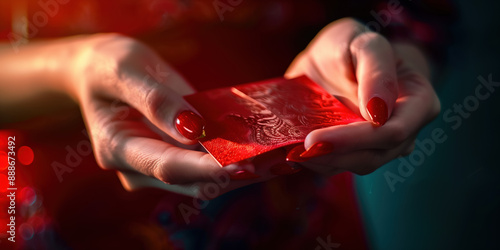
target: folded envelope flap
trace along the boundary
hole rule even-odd
[[[253,157],[277,148],[296,143],[303,142],[308,133],[315,129],[364,120],[347,108],[338,100],[304,75],[293,79],[278,78],[265,81],[206,91],[190,95],[184,97],[202,116],[208,122],[205,128],[206,136],[199,141],[209,153],[223,166]]]

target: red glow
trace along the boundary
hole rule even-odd
[[[0,228],[1,232],[6,232],[7,230],[7,224],[10,223],[6,220],[8,219],[0,218]],[[2,215],[7,213],[4,212],[0,212],[3,213]]]
[[[8,166],[8,159],[7,155],[4,151],[0,151],[0,171],[5,170]]]
[[[23,146],[19,148],[18,153],[18,160],[24,165],[29,165],[33,162],[34,158],[34,153],[32,149],[30,147],[26,146]]]
[[[8,186],[8,181],[7,176],[3,175],[5,174],[0,174],[0,192],[5,192],[7,190]]]

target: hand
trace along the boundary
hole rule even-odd
[[[161,186],[163,183],[154,180],[155,178],[169,184],[183,184],[190,189],[195,184],[198,188],[210,183],[218,183],[221,189],[217,195],[237,187],[267,179],[263,177],[242,181],[250,177],[259,177],[252,174],[254,167],[250,164],[234,164],[221,168],[209,154],[202,152],[196,140],[203,135],[204,120],[190,109],[181,97],[193,93],[193,88],[174,70],[170,67],[155,53],[144,45],[130,38],[114,34],[99,34],[83,39],[77,48],[77,55],[69,65],[73,65],[67,85],[68,90],[80,105],[92,142],[97,162],[102,168],[117,170],[122,181],[130,189],[145,186]],[[194,195],[187,190],[181,191],[176,187],[174,191]],[[237,180],[228,185],[230,175]]]
[[[392,44],[379,34],[367,30],[358,22],[348,17],[332,23],[323,29],[302,53],[298,55],[285,74],[289,78],[305,74],[338,98],[354,111],[358,113],[368,121],[314,130],[308,135],[303,145],[307,151],[291,160],[303,162],[304,166],[324,175],[332,175],[346,170],[359,174],[369,174],[384,164],[401,155],[408,154],[413,150],[415,138],[420,129],[437,116],[440,110],[440,103],[429,81],[429,71],[423,55],[414,46],[402,44]]]

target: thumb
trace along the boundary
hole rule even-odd
[[[191,89],[188,91],[181,91],[180,88],[176,88],[177,85],[189,86],[181,76],[172,74],[167,86],[160,84],[155,86],[157,90],[153,90],[154,94],[146,94],[145,100],[150,104],[145,105],[148,110],[144,112],[149,119],[167,133],[178,141],[183,143],[190,144],[205,136],[205,120],[198,114],[194,112],[190,106],[182,97],[184,95],[191,94],[195,91]]]
[[[181,96],[194,93],[194,89],[189,85],[185,79],[172,68],[167,65],[159,62],[160,72],[168,72],[167,76],[164,80],[160,81],[150,76],[150,73],[145,70],[141,69],[136,73],[132,72],[128,72],[122,76],[118,84],[105,84],[103,89],[107,94],[127,103],[142,113],[150,122],[176,140],[185,144],[191,144],[195,143],[197,139],[203,137],[205,122],[201,116],[192,111],[190,106]]]
[[[365,32],[353,39],[350,48],[358,82],[358,92],[360,112],[364,118],[370,121],[376,126],[380,126],[384,125],[391,115],[395,103],[398,96],[398,89],[395,57],[390,43],[382,36],[374,32]]]
[[[182,97],[184,95],[191,94],[195,91],[191,89],[184,90],[178,85],[185,86],[189,86],[185,80],[178,74],[172,73],[167,81],[163,83],[150,83],[151,85],[147,91],[137,91],[135,95],[140,101],[142,98],[142,103],[136,103],[136,107],[154,124],[175,139],[180,142],[187,144],[195,143],[196,140],[205,136],[204,127],[205,129],[205,120],[199,114],[195,113]]]

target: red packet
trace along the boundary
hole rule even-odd
[[[315,129],[365,120],[354,113],[321,87],[304,75],[293,79],[276,78],[259,82],[240,85],[201,92],[183,97],[206,121],[206,136],[199,141],[207,151],[223,166],[260,155],[269,151],[290,145],[303,142],[308,133]]]

